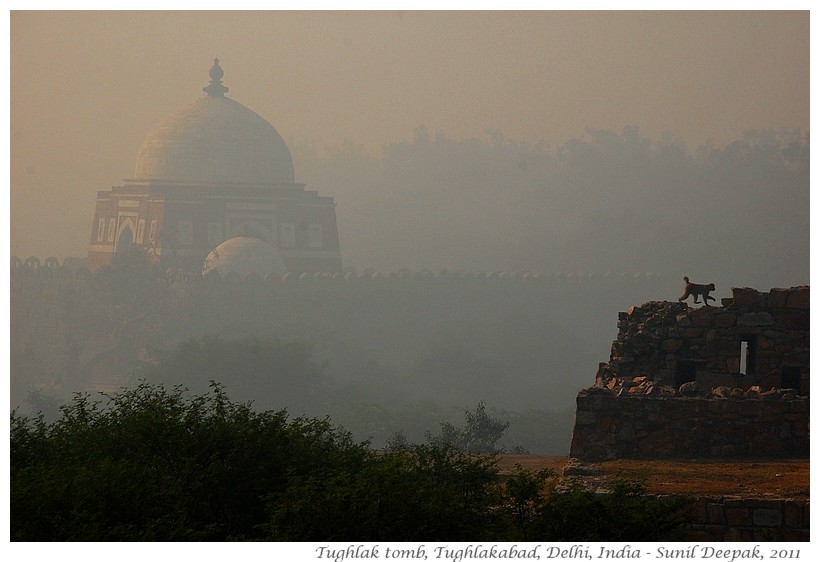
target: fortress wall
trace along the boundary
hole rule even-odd
[[[197,272],[168,272],[169,286],[176,298],[176,304],[198,306],[198,320],[206,325],[192,326],[193,332],[204,329],[209,321],[216,326],[235,321],[294,322],[330,321],[335,324],[381,321],[395,328],[409,317],[417,317],[423,310],[435,326],[437,317],[449,324],[459,318],[472,322],[488,312],[498,317],[522,312],[552,316],[572,322],[592,313],[588,303],[600,302],[623,303],[643,294],[656,293],[663,284],[663,277],[653,274],[553,274],[534,272],[418,272],[322,274],[289,274],[261,279],[253,274],[241,280],[235,276],[203,278]],[[85,267],[44,266],[35,257],[24,262],[13,258],[10,278],[12,343],[19,350],[38,342],[59,337],[60,319],[76,302],[94,298],[92,276]]]
[[[203,277],[196,272],[168,271],[166,275],[173,298],[159,310],[156,325],[164,331],[158,339],[171,346],[183,340],[212,334],[227,338],[261,334],[310,342],[335,374],[357,376],[355,361],[368,357],[386,374],[401,374],[420,367],[419,359],[436,355],[436,345],[445,352],[463,353],[459,367],[469,371],[477,353],[494,364],[480,373],[489,385],[494,398],[511,406],[523,391],[527,393],[527,407],[534,407],[544,394],[551,407],[570,404],[583,379],[573,373],[582,373],[595,364],[587,350],[601,347],[587,342],[606,342],[609,322],[625,304],[646,296],[669,294],[663,276],[650,274],[557,274],[538,272],[440,272],[404,270],[390,273],[310,274],[238,278]],[[59,377],[110,344],[110,330],[96,333],[94,326],[75,325],[95,300],[95,279],[81,265],[28,266],[18,260],[11,268],[13,382],[24,388],[48,386],[60,390]],[[85,379],[63,380],[63,388],[82,390]],[[454,387],[459,383],[456,378],[446,383]],[[104,309],[94,313],[105,317]]]
[[[621,458],[809,457],[809,398],[785,392],[775,392],[755,398],[734,399],[730,398],[617,396],[611,393],[594,388],[581,391],[576,400],[576,419],[569,456],[585,460],[595,461]]]

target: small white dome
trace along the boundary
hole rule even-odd
[[[284,275],[287,271],[284,261],[273,246],[257,238],[246,236],[238,236],[225,241],[215,248],[206,258],[203,268],[202,274],[207,275],[213,271],[218,272],[223,278],[232,273],[236,273],[240,278],[244,278],[248,273],[253,273],[263,278],[269,274]]]

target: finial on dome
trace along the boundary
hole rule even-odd
[[[224,72],[219,65],[219,59],[215,57],[214,63],[209,72],[210,84],[202,89],[210,96],[213,97],[223,97],[225,92],[230,90],[222,84],[222,79]]]

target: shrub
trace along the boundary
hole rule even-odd
[[[678,515],[684,499],[661,501],[645,497],[639,485],[620,483],[611,494],[596,494],[580,487],[561,494],[551,493],[554,473],[518,470],[505,478],[498,473],[495,455],[477,455],[448,443],[410,445],[397,439],[391,451],[373,452],[367,442],[357,443],[328,419],[300,418],[289,420],[286,410],[255,412],[249,404],[230,401],[221,386],[213,382],[208,393],[189,397],[184,389],[143,384],[96,401],[86,394],[77,394],[56,422],[47,425],[42,416],[31,419],[12,412],[10,430],[11,540],[156,541],[276,540],[321,541],[494,541],[521,540],[624,541],[669,539],[682,521]]]

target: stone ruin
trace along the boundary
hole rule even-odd
[[[653,301],[619,314],[617,339],[613,342],[609,363],[600,363],[594,387],[580,391],[577,400],[576,420],[570,455],[581,459],[755,456],[799,457],[808,455],[809,335],[809,286],[772,290],[766,294],[750,288],[734,288],[732,298],[722,300],[722,307],[705,306],[690,308],[686,303]]]
[[[789,289],[773,289],[768,293],[761,293],[753,289],[733,289],[733,299],[723,299],[721,307],[704,306],[690,309],[684,302],[649,302],[619,314],[617,339],[613,341],[610,362],[599,365],[595,386],[608,388],[618,393],[655,395],[700,394],[713,390],[722,395],[729,393],[735,396],[774,389],[789,389],[796,394],[809,394],[809,286]]]

